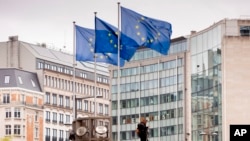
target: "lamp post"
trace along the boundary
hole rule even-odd
[[[216,132],[212,132],[208,133],[203,131],[199,133],[201,134],[199,135],[206,136],[207,136],[208,140],[206,141],[210,141],[210,137],[214,137],[218,135],[218,133]],[[212,141],[213,141],[213,140],[212,139]]]
[[[92,96],[78,97],[77,98],[75,94],[74,96],[74,111],[73,109],[74,116],[74,120],[78,119],[77,118],[77,100],[80,100],[92,98],[103,98],[103,96],[95,96],[97,97]],[[71,140],[75,140],[75,131],[73,131],[72,128],[69,132],[69,139]],[[68,126],[73,124],[71,123],[65,123],[64,125]]]

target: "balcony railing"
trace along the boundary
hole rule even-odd
[[[45,136],[45,141],[50,141],[50,136]]]
[[[52,141],[57,141],[57,137],[52,137]]]

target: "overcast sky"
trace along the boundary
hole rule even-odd
[[[172,37],[173,38],[189,34],[191,30],[199,31],[225,18],[233,19],[234,18],[250,18],[250,0],[118,0],[42,0],[0,0],[0,42],[7,41],[9,36],[18,35],[20,41],[32,43],[45,43],[56,48],[63,48],[65,46],[64,50],[72,51],[73,31],[73,20],[78,25],[89,28],[94,28],[94,12],[97,12],[97,16],[103,20],[117,27],[118,15],[118,9],[117,2],[121,3],[120,5],[127,8],[149,17],[166,21],[172,24],[172,28],[173,32]]]

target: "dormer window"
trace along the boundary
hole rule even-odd
[[[22,84],[23,84],[22,78],[19,76],[18,77],[19,83]]]
[[[5,84],[9,84],[10,80],[10,76],[5,76],[4,82]]]
[[[35,87],[36,87],[36,86],[33,80],[31,79],[32,86]]]

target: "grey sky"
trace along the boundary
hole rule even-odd
[[[122,6],[137,12],[143,15],[153,18],[167,21],[171,23],[173,32],[172,37],[173,38],[189,34],[191,30],[199,31],[225,18],[250,18],[250,7],[249,9],[250,1],[248,0],[119,0],[121,1],[115,0],[0,0],[0,42],[7,41],[9,36],[18,35],[20,40],[31,43],[46,43],[57,48],[61,48],[66,45],[66,50],[72,50],[73,30],[73,20],[78,25],[89,28],[94,28],[94,12],[98,12],[97,16],[107,22],[117,27],[118,17],[118,9],[117,2],[120,2]]]

